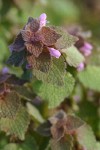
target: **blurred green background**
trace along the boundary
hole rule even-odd
[[[83,26],[88,30],[92,30],[94,38],[95,37],[98,41],[100,38],[100,0],[0,0],[0,69],[5,66],[5,63],[9,54],[8,46],[13,40],[13,39],[15,36],[27,21],[28,16],[37,17],[43,12],[47,14],[49,23],[51,24],[58,25],[64,25],[66,26],[72,24],[79,24]]]

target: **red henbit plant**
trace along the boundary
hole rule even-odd
[[[27,23],[20,31],[14,41],[9,47],[11,54],[7,62],[9,64],[18,67],[20,66],[23,72],[20,78],[13,74],[10,74],[10,68],[4,68],[0,74],[0,131],[4,131],[8,135],[10,136],[10,141],[5,149],[10,150],[13,148],[13,150],[30,150],[34,149],[35,150],[72,150],[73,148],[79,150],[81,149],[94,150],[96,141],[90,126],[89,126],[83,121],[78,117],[68,112],[72,112],[73,108],[73,104],[71,104],[72,98],[74,94],[73,89],[76,89],[75,80],[79,84],[76,77],[78,73],[77,69],[81,70],[85,61],[85,56],[89,55],[92,48],[90,44],[86,42],[79,49],[77,46],[77,42],[79,36],[76,33],[75,36],[68,34],[64,28],[52,26],[47,25],[47,17],[44,13],[40,15],[40,17],[35,19],[30,16]],[[45,112],[46,116],[44,115],[42,116],[40,112],[41,108]],[[48,105],[49,109],[46,109]]]

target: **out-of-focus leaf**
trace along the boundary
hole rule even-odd
[[[92,52],[92,53],[89,57],[88,59],[87,57],[87,63],[91,65],[99,66],[100,68],[100,50],[95,50],[95,48]]]
[[[79,128],[76,132],[77,139],[80,145],[86,149],[89,150],[95,150],[96,146],[96,140],[92,130],[91,127],[85,124],[85,125]]]
[[[80,108],[78,112],[79,117],[85,121],[90,125],[91,125],[91,126],[95,132],[96,134],[100,134],[99,126],[99,122],[100,118],[99,120],[98,110],[96,106],[91,102],[87,101],[84,101],[79,104],[79,108]],[[85,112],[84,110],[85,108]]]
[[[13,143],[9,143],[11,144],[7,144],[2,150],[19,150],[18,145]]]
[[[33,150],[31,149],[35,150],[39,150],[38,145],[35,140],[33,136],[26,136],[26,137],[25,141],[21,144],[19,150],[21,149],[22,150]]]
[[[30,136],[26,136],[26,137],[25,141],[24,141],[20,143],[16,143],[18,144],[12,143],[8,144],[5,146],[4,147],[2,150],[30,150],[35,149],[33,150],[38,150],[38,146],[34,138],[35,137]]]
[[[12,91],[12,92],[5,93],[7,94],[5,95],[0,96],[0,119],[1,117],[6,118],[14,118],[19,109],[21,105],[21,101],[19,96],[16,92]]]
[[[97,141],[95,150],[100,150],[100,142],[98,142]]]
[[[57,106],[63,101],[65,97],[68,97],[71,93],[73,89],[74,85],[74,78],[70,75],[72,74],[67,73],[64,80],[64,85],[62,86],[58,86],[50,84],[44,83],[42,84],[39,90],[39,91],[38,95],[44,99],[44,100],[48,100],[49,102],[49,107],[52,108]]]
[[[88,66],[85,70],[79,73],[78,77],[80,81],[85,87],[98,91],[100,91],[100,67],[92,66]]]
[[[1,36],[0,38],[0,62],[3,61],[4,58],[7,54],[7,44],[3,38]]]
[[[28,102],[27,105],[28,113],[35,118],[38,122],[43,123],[44,121],[44,120],[38,109],[33,105]]]
[[[0,74],[0,84],[4,83],[5,81],[11,77],[11,75],[9,74]]]
[[[79,52],[75,46],[71,46],[70,48],[66,49],[63,50],[63,51],[66,55],[66,59],[67,63],[71,66],[77,67],[80,63],[84,61],[84,59],[83,55]]]
[[[18,139],[24,140],[26,131],[27,131],[28,126],[30,122],[30,118],[25,108],[24,107],[20,107],[20,108],[16,115],[13,119],[3,118],[0,119],[0,129],[1,131],[5,131],[7,135],[15,135],[13,136],[20,138]]]

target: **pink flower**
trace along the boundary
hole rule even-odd
[[[9,69],[6,67],[5,66],[2,70],[2,74],[4,74],[9,73]]]
[[[82,61],[82,64],[81,62],[77,68],[78,71],[82,71],[84,68],[84,63]]]
[[[46,19],[47,17],[45,13],[41,14],[39,18],[40,22],[40,28],[46,25],[47,20]]]
[[[91,44],[87,42],[86,43],[85,41],[84,46],[81,47],[80,50],[85,56],[89,56],[90,55],[93,48]]]
[[[61,53],[57,50],[53,48],[48,48],[49,51],[51,56],[56,57],[54,58],[59,58],[61,55]]]
[[[27,64],[26,67],[26,69],[31,69],[33,67],[29,64]]]

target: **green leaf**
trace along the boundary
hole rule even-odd
[[[71,74],[67,73],[64,80],[64,85],[62,86],[58,86],[50,84],[44,83],[41,85],[39,90],[40,90],[38,94],[38,95],[44,99],[44,100],[48,100],[49,102],[49,107],[52,108],[57,106],[63,101],[65,97],[68,97],[71,93],[73,89],[74,85],[74,79]]]
[[[39,111],[35,106],[28,102],[27,105],[28,112],[32,117],[33,115],[33,119],[34,117],[38,122],[43,123],[44,121],[43,117],[42,116]]]
[[[24,140],[26,131],[27,131],[28,126],[30,122],[30,118],[25,108],[24,107],[20,107],[20,108],[16,115],[13,119],[3,118],[0,119],[0,129],[1,131],[5,131],[7,134],[8,135],[13,135],[17,137],[22,140]]]
[[[26,136],[26,137],[25,141],[22,142],[17,144],[13,143],[8,144],[5,146],[4,147],[2,150],[30,150],[35,149],[33,150],[38,150],[38,146],[33,136],[28,136],[30,135]]]
[[[77,67],[82,61],[83,63],[84,59],[83,55],[79,52],[75,46],[71,46],[71,47],[67,49],[63,49],[62,52],[64,52],[66,55],[66,60],[67,62],[70,66]]]
[[[6,93],[6,95],[3,95],[0,99],[0,119],[1,117],[6,118],[4,117],[9,118],[14,118],[19,109],[21,105],[21,101],[19,96],[16,92],[12,91],[13,92]]]
[[[81,146],[88,150],[95,150],[96,146],[96,140],[92,130],[91,127],[85,124],[86,125],[84,125],[78,129],[77,130],[76,132],[77,140]]]
[[[60,27],[55,27],[53,28],[58,34],[62,35],[61,38],[58,39],[55,45],[55,47],[59,50],[68,48],[75,44],[75,43],[77,40],[77,38],[76,37],[71,35],[67,33],[67,31]]]
[[[36,78],[39,80],[42,80],[43,82],[48,83],[55,84],[59,86],[63,85],[64,81],[65,69],[66,68],[63,56],[62,55],[59,59],[55,59],[55,57],[52,61],[52,64],[49,71],[47,72],[49,73],[44,73],[38,70],[33,70],[33,75],[37,77]]]
[[[7,44],[5,40],[5,38],[4,40],[1,36],[0,39],[0,62],[2,62],[7,55]]]
[[[19,150],[18,146],[16,145],[18,144],[11,143],[9,144],[8,144],[1,150]]]
[[[81,81],[83,85],[88,88],[98,91],[100,91],[100,67],[92,66],[88,66],[85,70],[79,73],[78,77],[80,81],[80,83]]]
[[[39,150],[38,146],[33,136],[27,136],[25,140],[20,146],[21,150]],[[20,149],[19,148],[19,150],[20,150]]]
[[[78,112],[79,117],[85,121],[92,127],[95,132],[95,133],[100,134],[100,131],[98,125],[99,127],[99,119],[100,121],[97,107],[94,103],[87,101],[83,101],[79,104],[79,108],[80,108]],[[84,110],[85,108],[85,112]]]
[[[100,142],[98,142],[97,141],[95,150],[100,150]]]
[[[13,91],[14,90],[18,93],[20,97],[24,99],[24,98],[28,100],[29,100],[33,99],[34,95],[30,89],[28,87],[24,86],[17,86],[17,85],[13,87]]]

